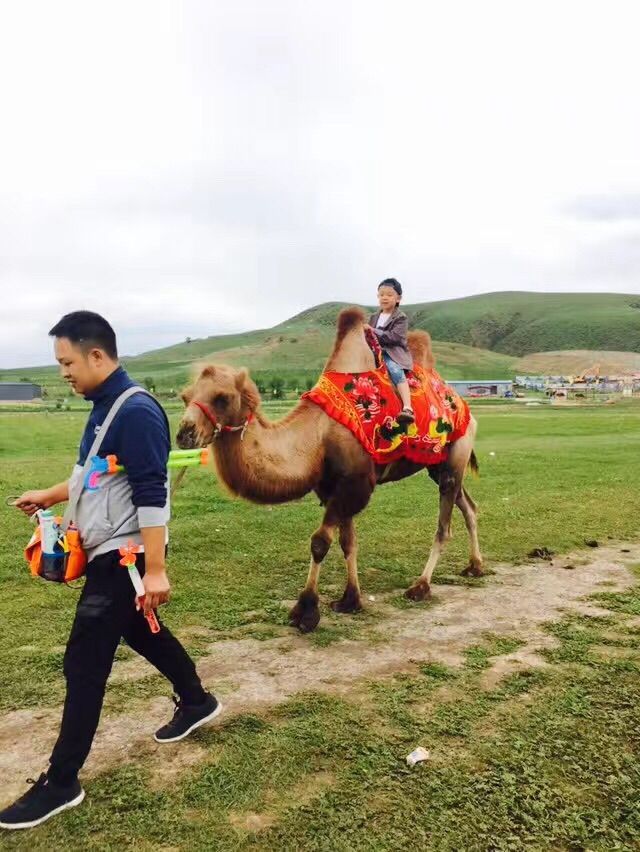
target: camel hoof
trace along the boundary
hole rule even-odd
[[[297,627],[300,633],[305,634],[313,632],[316,628],[320,620],[320,614],[319,610],[307,613],[297,625]]]
[[[320,614],[317,594],[303,592],[298,601],[289,613],[289,621],[292,626],[296,627],[303,633],[308,633],[313,631],[317,626],[320,620]]]
[[[461,576],[466,577],[480,577],[484,575],[483,567],[481,561],[471,559],[468,566],[461,572]]]
[[[289,612],[289,624],[294,627],[298,627],[302,619],[302,612],[300,607],[296,604]]]
[[[316,628],[320,620],[320,612],[318,608],[304,611],[297,605],[290,611],[289,620],[290,625],[297,628],[302,634],[312,632]]]
[[[423,601],[431,598],[431,591],[429,583],[425,581],[419,581],[405,592],[405,597],[414,601]]]
[[[337,613],[346,614],[353,614],[362,611],[363,607],[360,598],[354,600],[350,598],[345,599],[344,597],[338,600],[332,601],[330,605],[332,610]]]

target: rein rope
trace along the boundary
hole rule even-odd
[[[203,413],[206,418],[212,425],[214,430],[213,435],[214,440],[223,432],[241,432],[240,440],[243,440],[246,430],[254,418],[254,413],[250,412],[245,422],[239,425],[226,425],[220,424],[211,408],[207,404],[196,401],[192,401],[190,404],[195,406]]]

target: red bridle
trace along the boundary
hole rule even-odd
[[[206,418],[212,425],[214,430],[213,435],[214,440],[222,432],[234,432],[241,431],[241,439],[243,439],[246,430],[248,426],[252,421],[255,415],[251,411],[243,424],[235,426],[225,425],[219,423],[212,409],[205,403],[193,400],[190,404],[196,406],[203,413]]]

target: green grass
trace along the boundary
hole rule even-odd
[[[519,639],[492,634],[479,635],[460,670],[430,662],[389,680],[357,686],[347,698],[302,695],[262,717],[244,716],[195,735],[207,752],[202,761],[157,790],[144,755],[87,783],[88,803],[27,836],[0,836],[2,848],[60,849],[335,850],[635,849],[640,843],[640,694],[638,629],[626,621],[640,613],[638,586],[624,593],[598,592],[598,603],[612,613],[606,618],[569,617],[547,627],[559,646],[545,651],[548,669],[519,672],[490,689],[482,688],[483,673],[500,656],[518,648]],[[481,478],[468,484],[481,509],[479,533],[487,561],[522,561],[532,548],[545,546],[559,554],[584,545],[584,539],[638,538],[637,489],[640,467],[637,405],[579,409],[478,408]],[[175,593],[164,619],[199,654],[217,637],[280,635],[287,618],[281,602],[295,597],[305,579],[310,535],[322,512],[313,498],[270,509],[230,500],[208,471],[191,471],[175,502],[169,568]],[[0,710],[59,705],[63,696],[62,655],[78,592],[28,578],[20,553],[31,527],[16,511],[0,507]],[[438,494],[424,474],[378,490],[359,522],[361,581],[365,595],[395,594],[419,574],[435,528]],[[85,415],[75,411],[46,415],[0,414],[0,494],[7,495],[62,479],[73,462]],[[324,602],[340,593],[345,577],[338,551],[333,549],[322,570],[323,627],[310,642],[324,646],[354,635],[353,620],[329,615]],[[142,681],[112,684],[107,691],[106,713],[142,708],[146,697],[164,692],[163,681],[152,675]],[[454,536],[437,571],[440,580],[452,577],[465,564],[467,544],[462,523],[455,519]],[[409,770],[404,757],[420,743],[432,751],[431,761]]]
[[[482,476],[468,485],[480,508],[480,536],[488,567],[494,561],[523,561],[534,547],[547,547],[558,554],[583,545],[585,539],[627,538],[638,534],[637,483],[640,473],[640,438],[637,428],[638,408],[631,405],[589,409],[479,409],[478,454]],[[232,499],[207,470],[191,471],[174,503],[169,564],[175,592],[165,618],[179,630],[197,626],[211,631],[211,640],[249,629],[257,611],[261,622],[285,627],[288,614],[280,602],[296,598],[305,577],[310,535],[318,524],[322,513],[313,495],[293,504],[264,508]],[[0,707],[7,709],[57,702],[62,695],[59,648],[65,643],[78,591],[30,579],[20,553],[32,530],[28,521],[12,509],[0,507],[0,619],[6,630],[0,653]],[[365,594],[390,594],[407,587],[420,571],[433,536],[437,515],[437,491],[424,474],[377,490],[367,510],[358,518],[360,577]],[[9,495],[64,479],[71,467],[85,416],[81,411],[46,415],[0,414],[0,494]],[[460,582],[459,570],[467,561],[467,540],[460,518],[454,518],[455,538],[447,547],[435,578],[436,583]],[[325,600],[340,596],[344,582],[344,570],[338,547],[334,547],[323,566],[320,588]],[[316,644],[327,644],[350,634],[350,621],[331,616],[326,608]],[[41,625],[46,623],[46,641],[42,643]],[[179,413],[169,412],[175,427]],[[416,606],[401,599],[399,605]]]
[[[3,837],[6,849],[78,848],[103,850],[167,848],[197,850],[403,850],[553,850],[557,849],[634,850],[640,843],[640,684],[633,651],[627,659],[557,662],[544,671],[527,670],[511,675],[489,690],[481,688],[479,670],[424,666],[420,672],[361,687],[355,700],[302,694],[262,718],[246,715],[195,735],[209,755],[170,784],[156,787],[144,762],[111,770],[87,786],[91,802],[28,835]],[[430,748],[430,761],[410,770],[403,758],[420,742]],[[600,644],[613,621],[594,619],[588,630],[588,646]],[[553,631],[563,647],[572,623],[569,618]],[[502,640],[493,636],[488,645],[496,651]]]

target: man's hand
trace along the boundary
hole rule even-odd
[[[47,489],[27,491],[13,503],[14,506],[29,516],[31,516],[37,511],[41,509],[47,509],[69,499],[69,494],[68,481],[64,481],[53,486]]]
[[[166,572],[163,568],[162,570],[146,571],[143,579],[143,583],[145,588],[144,611],[145,614],[165,603],[169,602],[171,587]]]
[[[143,580],[145,590],[144,613],[146,614],[153,609],[167,602],[170,596],[170,586],[165,567],[165,540],[166,528],[162,527],[141,527],[141,533],[144,545],[145,559],[145,573]]]
[[[53,505],[50,499],[50,494],[49,490],[35,490],[31,491],[27,491],[16,500],[13,505],[30,517],[37,511],[41,509],[46,509]]]

